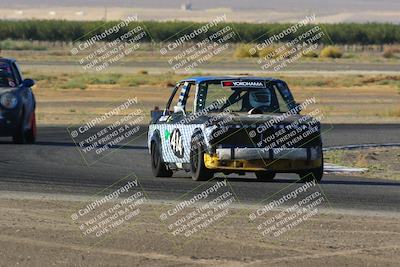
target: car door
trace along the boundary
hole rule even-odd
[[[165,119],[164,127],[161,129],[163,153],[163,158],[165,162],[182,163],[188,163],[190,155],[190,140],[193,126],[185,120],[192,111],[187,109],[187,106],[192,106],[193,102],[191,105],[187,105],[189,94],[195,94],[194,84],[189,82],[184,82],[181,86],[181,88],[176,91],[174,96],[171,96],[172,99],[166,109],[171,113]]]

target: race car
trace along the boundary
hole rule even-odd
[[[301,181],[321,181],[323,174],[323,158],[320,122],[309,115],[299,115],[304,105],[295,102],[287,83],[279,79],[256,77],[229,77],[195,77],[186,79],[177,83],[164,109],[156,107],[151,113],[151,121],[148,134],[148,146],[151,157],[151,166],[153,174],[157,177],[171,177],[174,171],[185,170],[191,173],[192,179],[198,181],[211,179],[217,171],[226,174],[236,173],[240,175],[253,171],[259,181],[272,181],[277,173],[295,173],[301,176]]]
[[[0,58],[0,136],[3,137],[12,136],[13,142],[19,144],[30,143],[34,143],[36,139],[36,125],[35,110],[36,104],[34,95],[31,88],[34,84],[33,79],[23,79],[15,59]]]

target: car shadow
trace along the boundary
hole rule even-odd
[[[380,180],[366,181],[361,181],[341,180],[324,180],[320,183],[322,184],[326,184],[345,185],[362,185],[381,186],[400,186],[400,182],[393,182],[382,180],[378,179]],[[373,178],[365,178],[368,179],[375,179]],[[351,177],[348,178],[351,179]]]
[[[380,180],[372,180],[373,178],[365,178],[368,179],[372,179],[369,181],[352,180],[351,181],[352,177],[345,177],[350,180],[331,180],[332,179],[322,180],[319,185],[331,185],[329,184],[338,185],[353,185],[384,186],[400,186],[400,182],[395,182],[384,180],[378,179]],[[244,182],[267,183],[278,183],[282,184],[299,183],[299,184],[304,183],[298,179],[282,179],[278,178],[271,181],[259,181],[254,178],[246,177],[219,177],[214,178],[213,180],[221,181],[226,179],[231,183],[240,182]]]
[[[33,144],[29,144],[19,145],[17,146],[23,146],[27,145],[28,146],[47,146],[66,147],[76,147],[76,145],[72,142],[49,141],[38,141]],[[147,146],[133,145],[123,145],[122,147],[118,146],[113,146],[109,148],[113,149],[127,149],[144,150],[148,150]],[[12,145],[17,145],[10,141],[2,141],[4,140],[0,141],[0,145],[7,145],[5,144]]]

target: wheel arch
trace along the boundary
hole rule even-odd
[[[192,133],[190,142],[192,143],[197,136],[198,136],[204,140],[204,134],[201,128],[196,128],[192,131],[194,132]]]
[[[159,148],[161,153],[161,157],[163,157],[162,150],[161,138],[160,131],[157,129],[155,129],[152,134],[150,140],[148,150],[149,148],[149,153],[151,153],[151,146],[154,142],[155,143],[159,145]]]

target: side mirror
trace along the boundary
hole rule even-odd
[[[25,87],[31,87],[35,84],[34,80],[30,79],[25,79],[22,81],[22,85]]]
[[[174,106],[174,113],[184,113],[182,114],[186,116],[185,110],[184,110],[183,106]]]

